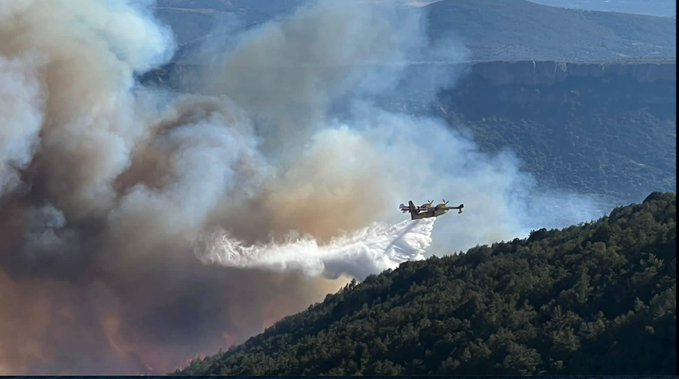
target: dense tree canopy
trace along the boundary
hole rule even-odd
[[[527,238],[472,248],[467,253],[402,264],[398,269],[369,277],[361,283],[354,282],[305,311],[286,318],[244,344],[212,357],[196,360],[179,373],[187,375],[223,374],[230,375],[300,375],[493,374],[673,374],[676,366],[676,194],[653,193],[641,204],[617,208],[608,216],[597,221],[560,230],[536,230]]]

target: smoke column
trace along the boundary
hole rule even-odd
[[[534,208],[535,184],[509,152],[490,157],[479,152],[472,140],[450,130],[439,121],[386,111],[381,103],[391,91],[414,90],[431,99],[437,88],[452,85],[458,72],[442,72],[440,81],[405,80],[409,57],[455,61],[464,58],[465,49],[451,41],[428,41],[422,13],[372,7],[367,3],[324,2],[297,9],[292,15],[229,37],[223,52],[189,76],[197,93],[180,93],[140,85],[134,77],[167,62],[175,51],[171,31],[152,19],[151,1],[0,1],[0,374],[162,374],[177,368],[198,354],[208,354],[244,340],[279,318],[302,309],[340,287],[349,275],[361,278],[410,259],[423,259],[434,246],[454,250],[522,235],[533,223],[552,220],[548,207]],[[452,203],[464,202],[467,213],[437,220],[405,221],[396,206],[412,198],[416,202],[447,195]],[[552,198],[582,203],[588,200],[573,194],[555,194]],[[590,215],[562,213],[563,222],[577,222]]]

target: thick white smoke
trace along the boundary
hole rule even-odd
[[[42,109],[44,105],[44,97],[42,85],[37,79],[37,71],[40,63],[29,57],[19,57],[8,59],[0,55],[0,84],[0,102],[3,106],[0,116],[0,196],[16,187],[20,182],[19,173],[29,164],[37,146],[39,138],[39,133],[43,120]]]
[[[214,56],[185,78],[203,93],[180,93],[140,85],[134,77],[168,60],[174,49],[170,31],[151,17],[150,1],[0,0],[0,347],[0,374],[104,374],[165,373],[198,353],[212,353],[227,343],[240,342],[282,316],[303,309],[343,284],[333,279],[346,274],[360,278],[445,248],[449,252],[522,234],[534,222],[550,221],[551,209],[543,206],[551,198],[581,202],[581,197],[544,194],[534,206],[535,184],[510,153],[490,156],[480,153],[472,140],[452,131],[440,121],[384,110],[393,91],[416,91],[419,99],[432,99],[437,89],[454,82],[457,70],[417,80],[420,71],[408,71],[410,59],[458,62],[466,52],[451,40],[428,41],[424,15],[413,9],[377,8],[363,2],[322,2],[299,9],[289,16],[230,37],[227,51]],[[397,205],[411,199],[417,203],[442,198],[465,205],[466,213],[433,220],[408,221]],[[583,221],[584,213],[565,213],[563,223]]]

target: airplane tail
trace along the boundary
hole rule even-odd
[[[399,205],[399,209],[404,213],[408,212],[412,214],[417,214],[418,210],[418,207],[414,205],[415,204],[411,201],[409,201],[407,206],[403,204],[401,204]]]
[[[462,213],[463,212],[464,204],[460,204],[457,208],[458,208],[458,214]]]
[[[409,201],[409,204],[408,209],[411,214],[416,214],[417,212],[417,208],[412,201]]]

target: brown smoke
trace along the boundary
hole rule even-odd
[[[189,246],[215,209],[226,209],[239,197],[247,198],[261,181],[267,166],[257,151],[249,122],[224,99],[186,96],[161,105],[164,96],[136,90],[132,74],[144,71],[169,57],[171,42],[168,31],[157,25],[132,3],[71,1],[1,2],[0,11],[0,185],[0,374],[38,374],[165,373],[199,353],[212,353],[224,346],[224,332],[236,343],[261,330],[264,324],[307,306],[342,284],[325,280],[251,270],[247,271],[204,266],[193,255]]]

